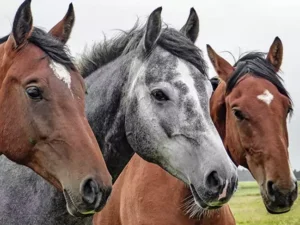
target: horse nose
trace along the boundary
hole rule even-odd
[[[267,188],[268,194],[272,196],[273,195],[275,195],[276,191],[279,191],[280,189],[280,187],[276,187],[278,186],[272,181],[268,181],[267,184]],[[293,191],[297,190],[298,186],[297,182],[292,182],[290,186],[287,190],[289,191],[287,192],[295,192]]]
[[[296,180],[295,185],[293,191],[292,190],[291,201],[293,202],[297,199],[298,195],[298,184]]]
[[[211,171],[206,177],[206,187],[215,195],[219,194],[224,186],[224,181],[219,175],[217,171]]]
[[[82,197],[85,202],[86,203],[90,205],[91,204],[95,203],[97,199],[97,196],[100,191],[99,186],[95,180],[91,178],[90,178],[83,181],[81,187],[81,193]]]
[[[273,201],[275,201],[277,197],[278,198],[280,191],[280,190],[277,186],[273,181],[268,181],[267,184],[267,190],[269,198]],[[295,201],[297,197],[298,193],[298,186],[297,182],[293,182],[293,183],[287,192],[290,197],[291,202]],[[285,192],[281,193],[283,195],[284,193]]]
[[[298,182],[296,180],[294,183],[294,188],[292,189],[297,190],[298,190]]]
[[[269,197],[273,200],[271,201],[275,201],[275,190],[276,192],[275,187],[275,185],[273,181],[268,181],[267,184],[267,189]]]
[[[111,192],[111,188],[106,188],[105,190],[101,190],[99,187],[98,183],[92,178],[87,178],[89,179],[84,180],[81,185],[81,190],[80,190],[82,197],[83,200],[89,207],[90,208],[96,211],[99,211],[106,202]]]

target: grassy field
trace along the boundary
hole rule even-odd
[[[238,225],[300,225],[300,196],[295,203],[291,211],[285,214],[277,215],[272,215],[267,212],[264,206],[260,195],[258,185],[254,182],[239,182],[239,188],[232,200],[230,202],[231,209],[234,214],[237,224]]]

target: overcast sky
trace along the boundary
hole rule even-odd
[[[276,36],[281,38],[284,48],[284,55],[282,69],[282,76],[295,104],[295,114],[289,123],[290,155],[293,168],[300,169],[300,135],[300,42],[300,0],[254,0],[250,1],[232,0],[152,0],[74,0],[73,3],[75,8],[76,20],[71,39],[68,43],[74,56],[78,56],[86,46],[103,39],[103,32],[109,37],[114,35],[117,29],[127,30],[132,28],[138,16],[143,23],[152,10],[163,5],[162,17],[164,22],[178,29],[186,22],[191,7],[195,8],[200,18],[200,34],[196,44],[204,51],[206,44],[210,44],[215,50],[232,63],[232,57],[226,53],[220,53],[224,51],[231,51],[237,59],[240,52],[254,50],[267,51]],[[32,6],[34,25],[49,30],[65,15],[70,0],[32,0]],[[0,7],[0,37],[10,32],[14,16],[22,0],[11,0],[7,1],[1,0]],[[215,75],[209,62],[211,76]]]

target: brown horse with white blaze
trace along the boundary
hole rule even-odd
[[[69,213],[75,216],[88,216],[100,210],[105,204],[111,190],[111,177],[107,169],[97,142],[86,118],[84,110],[85,104],[85,86],[82,78],[73,63],[63,42],[67,40],[74,21],[74,12],[71,4],[65,18],[51,30],[51,36],[40,29],[33,27],[33,22],[30,5],[31,1],[26,0],[19,8],[15,16],[11,34],[1,39],[0,48],[0,134],[0,154],[3,154],[13,161],[29,167],[59,189],[63,191],[65,196]]]
[[[263,53],[255,52],[251,52],[242,57],[233,67],[224,59],[215,53],[215,52],[209,45],[207,48],[209,57],[215,69],[222,81],[217,88],[211,99],[211,114],[217,128],[223,140],[225,146],[228,152],[235,164],[248,168],[260,186],[261,194],[267,210],[271,213],[283,213],[289,211],[297,197],[297,183],[289,163],[287,120],[288,115],[292,112],[292,101],[278,74],[282,62],[283,52],[283,46],[280,39],[276,37],[265,60]]]

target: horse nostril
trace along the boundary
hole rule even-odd
[[[274,196],[275,194],[275,187],[273,186],[275,186],[274,182],[270,181],[267,182],[267,187],[268,193],[270,196]]]
[[[298,193],[298,185],[297,180],[294,184],[294,186],[292,190],[292,192],[294,192]]]
[[[215,171],[213,171],[207,176],[206,181],[206,185],[208,188],[213,190],[214,191],[219,192],[221,188],[222,185],[221,180],[217,172]]]
[[[231,180],[233,190],[234,194],[237,190],[238,186],[238,176],[233,176]]]
[[[100,191],[97,182],[90,178],[84,181],[83,182],[81,188],[81,192],[83,200],[87,203],[90,204],[96,203],[95,202],[97,198],[97,195],[99,192]]]
[[[292,190],[291,201],[293,202],[297,199],[298,195],[298,184],[299,183],[295,182],[295,187],[293,191]]]
[[[296,180],[295,185],[294,191],[295,189],[297,192],[298,188],[298,182]]]

